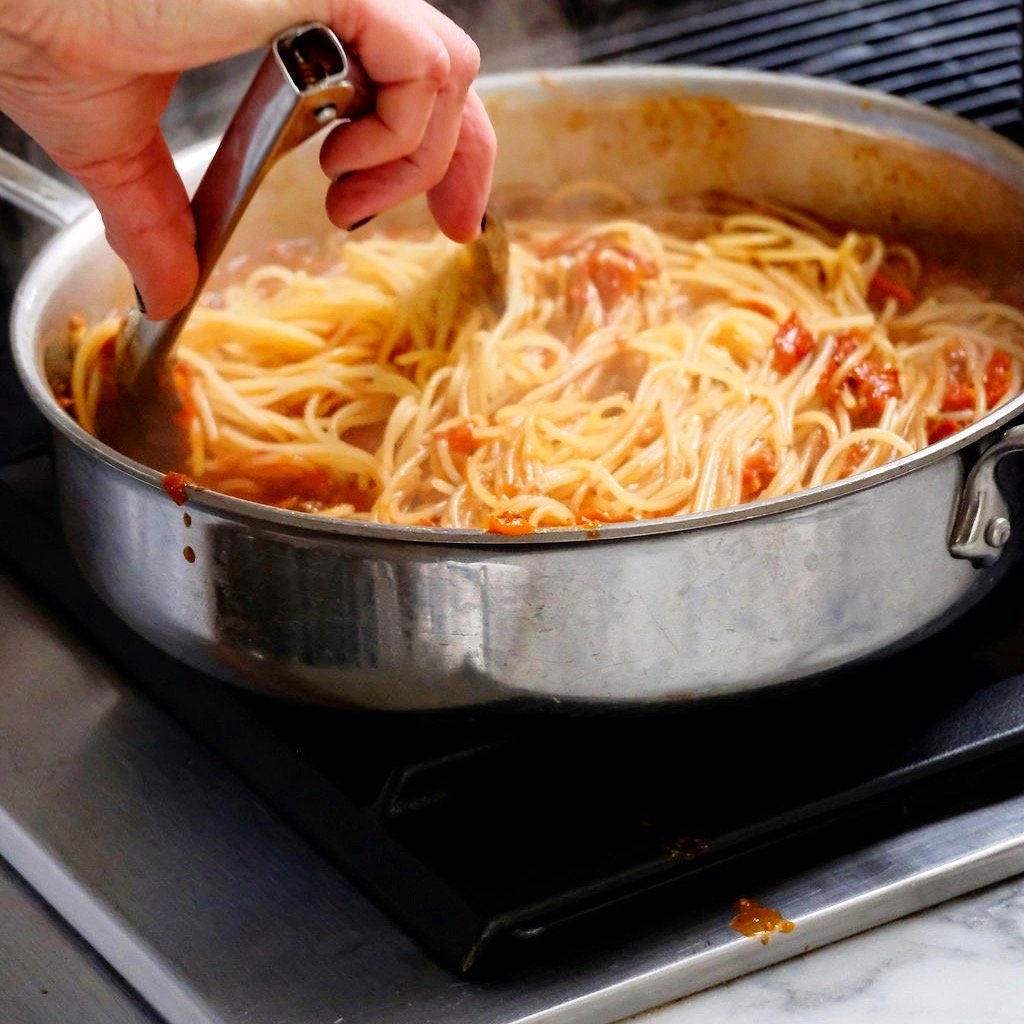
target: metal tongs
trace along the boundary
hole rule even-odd
[[[481,233],[469,247],[471,261],[470,280],[480,297],[489,303],[499,318],[507,307],[507,283],[510,259],[508,234],[505,225],[492,203],[488,203],[481,225]]]
[[[192,199],[199,270],[197,286],[187,306],[170,320],[149,321],[137,306],[129,312],[116,343],[118,380],[123,390],[139,400],[152,394],[162,379],[164,365],[210,274],[260,183],[278,159],[335,120],[353,119],[374,109],[373,87],[356,61],[348,56],[334,33],[322,23],[311,23],[292,28],[276,38],[229,125]]]

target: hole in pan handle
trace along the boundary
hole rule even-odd
[[[1001,439],[989,447],[981,456],[970,472],[963,488],[950,533],[949,550],[954,557],[965,559],[978,566],[992,565],[999,559],[1011,537],[1012,529],[1010,508],[996,478],[996,470],[1004,456],[1024,451],[1024,424],[1008,429]]]

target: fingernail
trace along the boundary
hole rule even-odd
[[[375,219],[376,215],[374,214],[357,221],[350,225],[347,230],[353,232],[366,225]]]
[[[134,291],[136,302],[140,312],[144,315],[146,314],[146,307],[142,296],[137,286],[133,284]]]

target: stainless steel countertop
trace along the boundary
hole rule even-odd
[[[52,1024],[57,1021],[78,1024],[157,1024],[157,1020],[119,980],[107,966],[87,947],[52,912],[6,865],[0,863],[0,1018],[5,1024]]]

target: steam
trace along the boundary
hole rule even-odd
[[[483,73],[532,68],[555,68],[577,63],[579,59],[577,32],[571,26],[561,5],[553,0],[528,0],[512,3],[475,3],[470,0],[455,0],[451,3],[439,4],[440,9],[468,33],[481,48]]]

